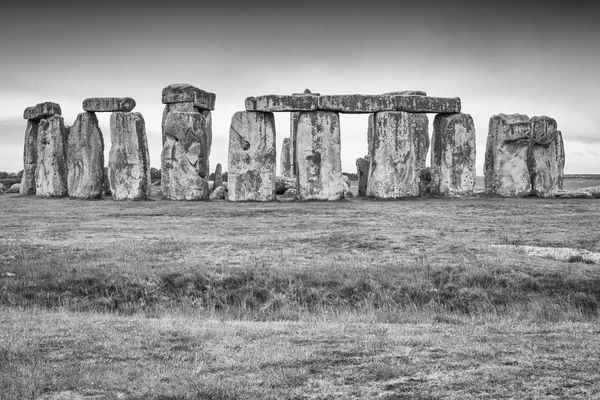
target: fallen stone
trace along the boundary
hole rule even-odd
[[[21,194],[26,195],[35,195],[36,190],[35,173],[37,166],[38,142],[38,130],[39,120],[28,119],[25,134],[23,159],[24,163],[23,175],[21,179]]]
[[[79,198],[98,198],[102,196],[104,180],[104,145],[103,136],[99,126],[98,120],[95,114],[90,112],[85,112],[79,114],[70,130],[67,157],[67,167],[68,173],[67,178],[68,192],[70,197]]]
[[[297,187],[297,181],[295,178],[291,177],[280,176],[276,176],[276,193],[277,195],[281,195],[285,193],[289,188],[296,189]]]
[[[214,176],[214,188],[222,186],[223,181],[222,170],[222,166],[219,162],[216,166]]]
[[[298,123],[296,142],[296,146],[298,169],[298,199],[303,200],[335,200],[342,199],[344,194],[344,186],[341,168],[340,145],[340,135],[339,114],[331,111],[300,112]]]
[[[63,116],[55,115],[41,120],[38,127],[38,153],[37,157],[38,161],[35,174],[36,192],[36,196],[47,197],[62,197],[68,195],[67,176],[66,147],[66,143],[68,136],[64,123]]]
[[[580,189],[578,190],[555,190],[553,193],[553,197],[558,198],[569,198],[578,199],[591,198],[596,197],[589,191],[588,191]]]
[[[528,151],[528,166],[531,184],[531,193],[540,197],[553,197],[554,191],[562,189],[562,169],[559,164],[558,133],[556,120],[545,116],[533,117],[531,120],[531,136]]]
[[[84,111],[91,112],[113,112],[117,111],[130,112],[135,108],[136,104],[135,100],[129,97],[122,98],[112,97],[107,98],[88,98],[84,100],[82,104]]]
[[[447,98],[433,97],[418,95],[414,95],[412,96],[394,96],[397,106],[397,110],[416,113],[460,113],[461,109],[461,99],[457,97],[453,98]]]
[[[394,96],[376,95],[369,95],[352,94],[348,95],[334,95],[318,96],[318,109],[323,110],[334,111],[344,113],[373,113],[381,111],[391,111],[396,109],[396,102]]]
[[[294,188],[290,188],[286,190],[283,195],[284,198],[295,199],[297,196],[297,190]]]
[[[431,193],[435,195],[448,196],[471,196],[474,190],[476,174],[476,136],[474,123],[472,117],[468,114],[437,114],[434,120],[432,140],[431,171]]]
[[[270,113],[249,111],[236,112],[232,118],[229,137],[228,194],[229,201],[275,201],[276,145],[276,136],[274,115]]]
[[[578,191],[590,193],[593,196],[591,197],[600,198],[600,186],[595,186],[593,187],[589,187],[578,189]]]
[[[358,197],[365,197],[366,195],[368,179],[370,159],[369,155],[363,158],[357,158],[356,162],[358,181]]]
[[[214,190],[210,195],[210,200],[218,200],[225,199],[226,189],[222,186],[218,186],[218,187],[214,189]]]
[[[530,119],[527,115],[515,114],[510,115],[501,114],[490,117],[486,149],[484,170],[485,180],[485,194],[507,197],[524,196],[530,195],[531,187],[527,158],[531,131]]]
[[[311,94],[300,94],[296,95],[266,95],[246,98],[245,103],[245,107],[247,111],[276,112],[305,111],[312,111],[317,109],[319,96]]]
[[[428,119],[426,115],[399,111],[388,111],[375,114],[374,119],[374,129],[372,141],[372,152],[367,187],[367,196],[382,199],[390,199],[406,197],[417,197],[420,193],[419,182],[422,165],[420,159],[423,136],[428,136]]]
[[[18,183],[11,185],[11,187],[5,192],[11,194],[17,193],[20,193],[21,189],[21,184],[19,183]]]
[[[151,193],[151,183],[149,154],[144,119],[140,113],[132,112],[113,112],[110,117],[111,147],[109,154],[108,172],[111,192],[113,200],[147,200]]]
[[[600,253],[596,252],[592,252],[587,250],[561,247],[545,247],[521,245],[493,245],[494,248],[509,250],[515,250],[533,256],[545,258],[549,258],[560,261],[572,263],[575,262],[580,262],[592,264],[600,264]]]
[[[53,116],[62,114],[60,106],[56,103],[50,102],[44,102],[31,107],[27,107],[24,111],[23,118],[31,120],[32,119],[39,119]]]
[[[188,84],[172,84],[162,89],[162,104],[191,102],[196,107],[207,110],[214,111],[216,98],[215,94],[197,88]]]

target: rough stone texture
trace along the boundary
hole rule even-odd
[[[367,153],[368,151],[368,156],[371,156],[372,147],[374,131],[375,127],[375,114],[373,113],[368,115],[368,127],[367,136],[368,146]]]
[[[117,111],[130,112],[135,108],[136,104],[135,100],[129,97],[122,98],[112,97],[107,98],[88,98],[84,100],[82,104],[84,111],[93,112],[113,112]]]
[[[220,200],[225,198],[226,193],[226,189],[222,186],[219,186],[214,189],[214,190],[210,195],[209,199],[212,200]]]
[[[245,107],[247,111],[278,112],[303,111],[313,111],[317,109],[319,101],[319,97],[315,95],[311,94],[279,95],[269,94],[271,95],[266,95],[246,98],[245,103]]]
[[[474,123],[472,117],[468,114],[437,114],[434,120],[432,140],[431,165],[432,184],[431,189],[431,194],[446,196],[469,196],[473,194],[476,175],[476,135]]]
[[[419,186],[420,196],[430,196],[432,189],[432,176],[431,167],[428,167],[421,169]]]
[[[339,114],[331,111],[300,112],[298,123],[296,142],[296,146],[298,169],[298,199],[303,200],[335,200],[342,199],[344,194],[344,186],[341,168],[340,145],[340,135]]]
[[[556,141],[556,151],[558,174],[556,178],[557,184],[558,189],[563,189],[564,172],[565,160],[565,152],[563,139],[561,131],[558,131]]]
[[[23,174],[21,182],[21,195],[35,195],[36,190],[35,175],[37,164],[38,142],[38,130],[39,120],[28,120],[25,133],[24,146],[24,153],[23,157],[24,165]]]
[[[101,197],[103,191],[104,175],[104,145],[103,136],[99,126],[98,120],[95,114],[90,112],[85,112],[78,115],[75,122],[70,130],[67,154],[67,165],[68,173],[67,180],[69,196],[79,198],[97,198]]]
[[[291,149],[290,138],[284,138],[283,140],[281,153],[280,158],[280,164],[281,174],[285,177],[290,177],[293,175],[291,169],[292,168],[291,163]]]
[[[68,135],[64,125],[63,116],[56,115],[40,121],[38,128],[38,152],[37,159],[38,161],[35,175],[36,189],[36,195],[44,197],[62,197],[68,195],[67,179],[66,142]]]
[[[130,112],[113,112],[110,118],[111,146],[109,157],[108,172],[111,192],[113,200],[145,200],[150,196],[151,184],[149,154],[144,119],[140,113]]]
[[[352,94],[348,95],[334,95],[318,96],[318,110],[326,110],[344,113],[373,113],[381,111],[389,111],[396,110],[396,101],[394,96],[376,95],[368,95]]]
[[[363,158],[357,158],[356,162],[358,181],[358,197],[366,197],[368,179],[370,159],[368,155]]]
[[[291,177],[277,176],[276,179],[276,193],[277,195],[281,195],[285,193],[288,189],[297,189],[297,181],[295,178]]]
[[[171,112],[187,112],[189,113],[198,112],[202,113],[203,110],[199,108],[194,106],[194,103],[190,102],[184,102],[180,103],[175,103],[165,104],[165,107],[163,111],[161,126],[162,140],[163,146],[165,141],[165,126],[167,115]],[[206,113],[210,113],[208,110]]]
[[[214,93],[207,92],[188,84],[172,84],[162,89],[162,104],[191,102],[196,107],[214,112],[216,97]]]
[[[39,119],[53,116],[62,114],[60,105],[56,103],[50,102],[43,102],[45,103],[40,103],[35,106],[28,107],[24,110],[23,119]]]
[[[21,184],[19,183],[18,183],[11,185],[11,187],[5,192],[11,194],[17,193],[20,193],[21,191]]]
[[[529,195],[531,188],[529,170],[527,164],[527,157],[531,131],[530,120],[528,116],[519,114],[506,115],[501,114],[490,117],[488,135],[486,145],[486,150],[484,170],[485,180],[485,195],[497,195],[507,197],[522,196]]]
[[[553,197],[555,191],[563,188],[561,180],[562,170],[559,165],[558,133],[556,120],[545,116],[540,117],[533,117],[531,120],[531,136],[528,151],[528,167],[530,176],[532,193],[540,197]]]
[[[283,197],[286,198],[295,199],[297,196],[297,189],[293,188],[289,188],[284,192]]]
[[[290,172],[292,176],[297,176],[297,162],[296,141],[298,122],[299,117],[301,112],[291,112],[290,115]]]
[[[579,190],[562,190],[558,189],[553,192],[553,197],[558,198],[564,198],[571,199],[569,198],[580,199],[590,199],[595,197],[592,192],[581,189]]]
[[[418,95],[407,96],[394,96],[397,104],[397,110],[418,113],[460,113],[461,109],[461,99],[457,97],[453,98],[443,98]]]
[[[208,162],[211,131],[210,120],[204,113],[194,112],[182,112],[172,111],[167,114],[163,127],[163,134],[165,140],[161,157],[161,185],[163,198],[171,200],[205,200],[209,198],[208,184],[209,166]]]
[[[385,93],[382,95],[387,96],[427,96],[426,92],[418,90],[406,90],[402,91],[397,91]]]
[[[0,184],[0,194],[2,194],[6,192],[7,190],[5,186],[1,183]]]
[[[276,170],[276,136],[274,115],[270,113],[248,111],[236,112],[232,118],[230,130],[229,143],[228,170],[228,199],[233,202],[244,201],[270,201],[275,200]]]
[[[214,181],[214,187],[216,188],[222,186],[223,181],[222,170],[222,166],[219,162],[216,166],[215,170]]]
[[[422,165],[420,158],[422,153],[423,138],[428,135],[428,120],[425,114],[390,111],[375,114],[371,154],[367,187],[367,196],[377,198],[388,199],[419,196],[420,192],[419,184],[420,172]]]
[[[600,186],[595,186],[593,187],[589,187],[578,189],[580,191],[590,193],[593,197],[598,198],[600,198]]]

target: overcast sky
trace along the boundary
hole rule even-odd
[[[146,122],[152,167],[160,168],[162,103],[160,90],[171,83],[188,83],[217,94],[216,108],[213,114],[213,143],[210,168],[221,162],[226,171],[229,124],[235,111],[243,110],[245,97],[271,93],[289,94],[307,89],[324,94],[374,94],[400,90],[423,90],[433,96],[461,96],[464,112],[473,115],[477,129],[478,172],[481,176],[489,118],[497,113],[522,113],[530,116],[547,115],[556,119],[565,139],[566,173],[600,173],[600,130],[597,123],[600,111],[600,7],[593,2],[564,2],[562,7],[549,2],[494,2],[494,6],[482,1],[411,1],[409,6],[400,1],[285,2],[250,1],[243,4],[226,0],[204,4],[198,0],[159,2],[41,2],[29,1],[3,7],[0,17],[0,171],[21,171],[25,121],[21,118],[24,108],[47,100],[61,104],[66,124],[72,124],[87,97],[133,97]],[[356,158],[367,153],[367,115],[341,115],[343,171],[354,172]],[[276,114],[278,152],[283,138],[289,136],[289,113]],[[105,138],[107,160],[110,143],[109,114],[98,115]]]

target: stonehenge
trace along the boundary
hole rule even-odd
[[[474,194],[475,179],[476,133],[472,116],[461,112],[461,99],[457,97],[433,97],[420,90],[395,91],[382,94],[321,95],[307,90],[289,95],[270,94],[245,98],[243,111],[235,112],[230,123],[227,173],[223,173],[221,164],[217,164],[213,180],[209,184],[212,137],[212,112],[215,108],[216,95],[188,84],[171,84],[162,89],[163,111],[161,125],[162,143],[160,185],[163,199],[193,201],[226,199],[231,202],[275,201],[278,195],[302,201],[332,201],[352,197],[348,178],[342,174],[340,114],[368,114],[366,155],[356,160],[358,196],[376,199],[394,199],[427,196],[467,197]],[[132,97],[98,97],[84,99],[82,109],[71,126],[65,124],[61,108],[57,103],[43,102],[24,110],[23,117],[27,122],[24,136],[23,171],[19,188],[21,195],[94,199],[109,193],[113,200],[147,200],[151,194],[150,160],[144,117],[134,110],[136,103]],[[490,117],[484,165],[485,194],[506,197],[528,196],[549,197],[565,196],[562,189],[565,160],[564,141],[556,121],[549,117],[499,114]],[[290,136],[283,138],[279,159],[281,176],[276,176],[277,154],[275,112],[290,112]],[[97,116],[99,112],[110,112],[110,149],[107,169],[104,165],[104,140]],[[429,130],[429,113],[435,114],[431,136]]]

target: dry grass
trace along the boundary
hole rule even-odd
[[[288,203],[256,204],[48,200],[6,195],[0,197],[3,221],[0,244],[0,398],[23,399],[64,391],[105,399],[377,398],[396,399],[469,398],[592,398],[599,397],[600,265],[551,260],[493,246],[501,244],[564,247],[600,252],[600,200],[485,199],[425,199],[388,202],[354,200],[332,203]]]

